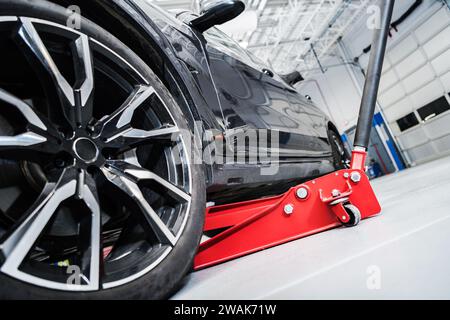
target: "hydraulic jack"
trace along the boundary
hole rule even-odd
[[[205,231],[221,229],[225,230],[201,244],[194,262],[194,269],[200,269],[248,254],[343,225],[348,226],[355,226],[363,219],[371,217],[380,213],[381,208],[365,173],[365,162],[384,58],[391,19],[395,0],[379,0],[381,12],[381,27],[375,30],[373,43],[359,115],[350,169],[341,170],[313,180],[292,188],[286,193],[278,196],[212,207],[206,209]]]

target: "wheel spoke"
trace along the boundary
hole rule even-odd
[[[30,124],[44,131],[48,130],[46,126],[40,118],[30,106],[18,98],[14,96],[6,91],[0,88],[0,100],[3,101],[16,108]]]
[[[124,103],[115,112],[99,121],[96,127],[96,131],[104,138],[107,143],[117,143],[120,145],[126,145],[128,149],[134,147],[139,144],[145,143],[149,141],[162,140],[170,140],[173,134],[179,133],[179,128],[174,125],[166,125],[160,128],[148,130],[133,128],[131,124],[135,111],[152,95],[156,93],[153,87],[145,86],[142,85],[137,87]]]
[[[147,201],[137,183],[133,178],[122,171],[114,167],[104,167],[102,170],[106,178],[133,199],[144,214],[145,219],[161,243],[173,246],[175,245],[176,239],[172,232],[165,224]]]
[[[62,111],[66,118],[73,127],[85,124],[92,118],[92,106],[89,102],[93,89],[93,73],[92,60],[89,45],[89,38],[85,35],[79,35],[79,38],[74,41],[73,50],[75,65],[75,71],[76,81],[75,88],[71,86],[62,74],[50,54],[33,24],[32,18],[20,18],[21,25],[18,32],[20,42],[25,45],[28,53],[32,55],[37,62],[44,68],[53,81],[59,94],[58,96],[65,98],[61,100],[63,107]]]
[[[32,22],[30,18],[20,18],[21,26],[19,30],[19,35],[24,43],[25,43],[35,56],[42,65],[50,74],[53,78],[60,90],[72,106],[76,105],[75,104],[75,99],[73,89],[67,81],[62,75],[43,42]]]
[[[103,136],[106,137],[105,135],[114,135],[115,132],[123,130],[123,127],[130,126],[133,115],[136,109],[141,106],[143,102],[147,100],[151,95],[155,93],[154,87],[142,86],[137,86],[135,89],[123,104],[114,112],[110,115],[100,120],[97,125]]]
[[[76,120],[78,125],[87,125],[92,120],[93,112],[93,104],[91,98],[94,86],[93,71],[93,66],[89,43],[89,38],[82,34],[74,43],[75,50],[73,50],[76,54],[76,58],[75,69],[77,80],[76,88],[74,89],[75,97]]]
[[[120,138],[121,144],[125,146],[124,150],[133,148],[139,145],[144,144],[148,142],[167,141],[171,141],[175,140],[172,135],[177,135],[181,132],[177,126],[168,126],[168,127],[149,130],[145,130],[130,128],[118,133],[110,138],[105,142],[110,142]]]
[[[55,182],[48,182],[35,204],[17,227],[0,245],[0,249],[6,259],[1,268],[1,271],[9,275],[13,275],[19,272],[19,268],[24,259],[44,230],[47,224],[54,214],[61,203],[75,194],[76,188],[76,179],[65,171],[59,180]]]
[[[86,35],[81,35],[74,43],[77,55],[77,62],[75,65],[76,74],[78,81],[77,88],[74,90],[79,93],[80,97],[80,103],[82,107],[85,107],[93,91],[94,86],[93,69],[92,59],[90,50],[89,39]]]
[[[85,202],[91,213],[89,220],[90,220],[89,243],[84,250],[81,269],[82,274],[89,274],[89,284],[82,286],[90,290],[97,290],[100,285],[101,239],[101,220],[100,207],[94,182],[90,178],[80,180],[74,172],[74,170],[65,170],[63,174],[58,181],[48,182],[36,202],[24,218],[0,245],[0,250],[3,255],[5,260],[0,270],[5,273],[14,276],[22,272],[19,269],[22,263],[39,238],[43,233],[50,220],[55,214],[61,203],[70,198],[77,196],[81,196],[81,200]],[[81,194],[77,192],[81,189]],[[81,187],[77,184],[82,183]]]
[[[4,148],[1,147],[8,148],[14,148],[27,147],[35,145],[41,144],[47,141],[47,139],[35,133],[31,132],[27,132],[27,133],[20,134],[15,136],[0,136],[0,150]]]
[[[167,190],[168,193],[179,201],[183,202],[187,202],[191,200],[191,196],[186,192],[177,186],[166,180],[155,173],[144,168],[130,164],[124,161],[108,161],[107,164],[111,167],[122,172],[138,182],[147,180],[154,181]]]
[[[36,154],[49,155],[54,155],[60,150],[60,146],[56,144],[55,139],[46,137],[43,135],[29,131],[13,136],[0,136],[0,157],[4,159],[15,160],[43,161],[47,158],[36,157]]]
[[[14,107],[24,118],[28,122],[26,126],[27,131],[13,136],[0,136],[0,153],[3,158],[20,159],[29,159],[33,157],[33,152],[39,152],[52,154],[58,152],[56,133],[52,127],[52,133],[49,132],[48,125],[44,123],[43,119],[35,112],[31,106],[8,92],[0,88],[0,101],[4,102],[10,106]]]
[[[89,286],[97,289],[100,285],[100,268],[102,259],[101,250],[101,215],[99,201],[95,183],[91,176],[87,175],[85,171],[79,172],[77,190],[77,197],[83,200],[90,210],[91,212],[89,236],[89,245],[84,252],[82,270],[83,274],[89,273]]]

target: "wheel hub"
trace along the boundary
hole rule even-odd
[[[91,140],[88,138],[83,137],[76,139],[73,144],[73,150],[78,159],[79,159],[89,164],[95,162],[98,158],[99,154],[99,150],[96,144]]]
[[[108,146],[98,137],[93,137],[87,128],[77,128],[68,138],[67,135],[60,134],[60,139],[62,142],[60,146],[60,152],[56,154],[55,163],[56,168],[62,168],[73,167],[84,170],[94,167],[98,169],[104,166],[106,159],[102,151]]]

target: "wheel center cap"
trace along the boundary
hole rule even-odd
[[[91,163],[96,161],[98,157],[99,153],[99,150],[94,142],[87,138],[82,137],[75,140],[73,145],[73,149],[77,157],[81,160],[87,163]]]

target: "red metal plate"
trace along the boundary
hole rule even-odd
[[[227,230],[201,244],[194,263],[195,269],[204,268],[251,253],[343,225],[333,212],[329,203],[332,199],[336,199],[336,194],[347,195],[350,202],[360,210],[362,219],[370,217],[379,213],[381,208],[371,186],[368,178],[362,170],[349,169],[336,172],[293,188],[283,195],[275,197],[208,208],[206,215],[205,231],[229,227]],[[301,187],[306,187],[309,191],[307,199],[303,200],[296,196],[296,191]],[[362,179],[358,182],[353,182],[350,178],[356,171]],[[293,206],[293,213],[285,214],[284,207],[289,204]]]

